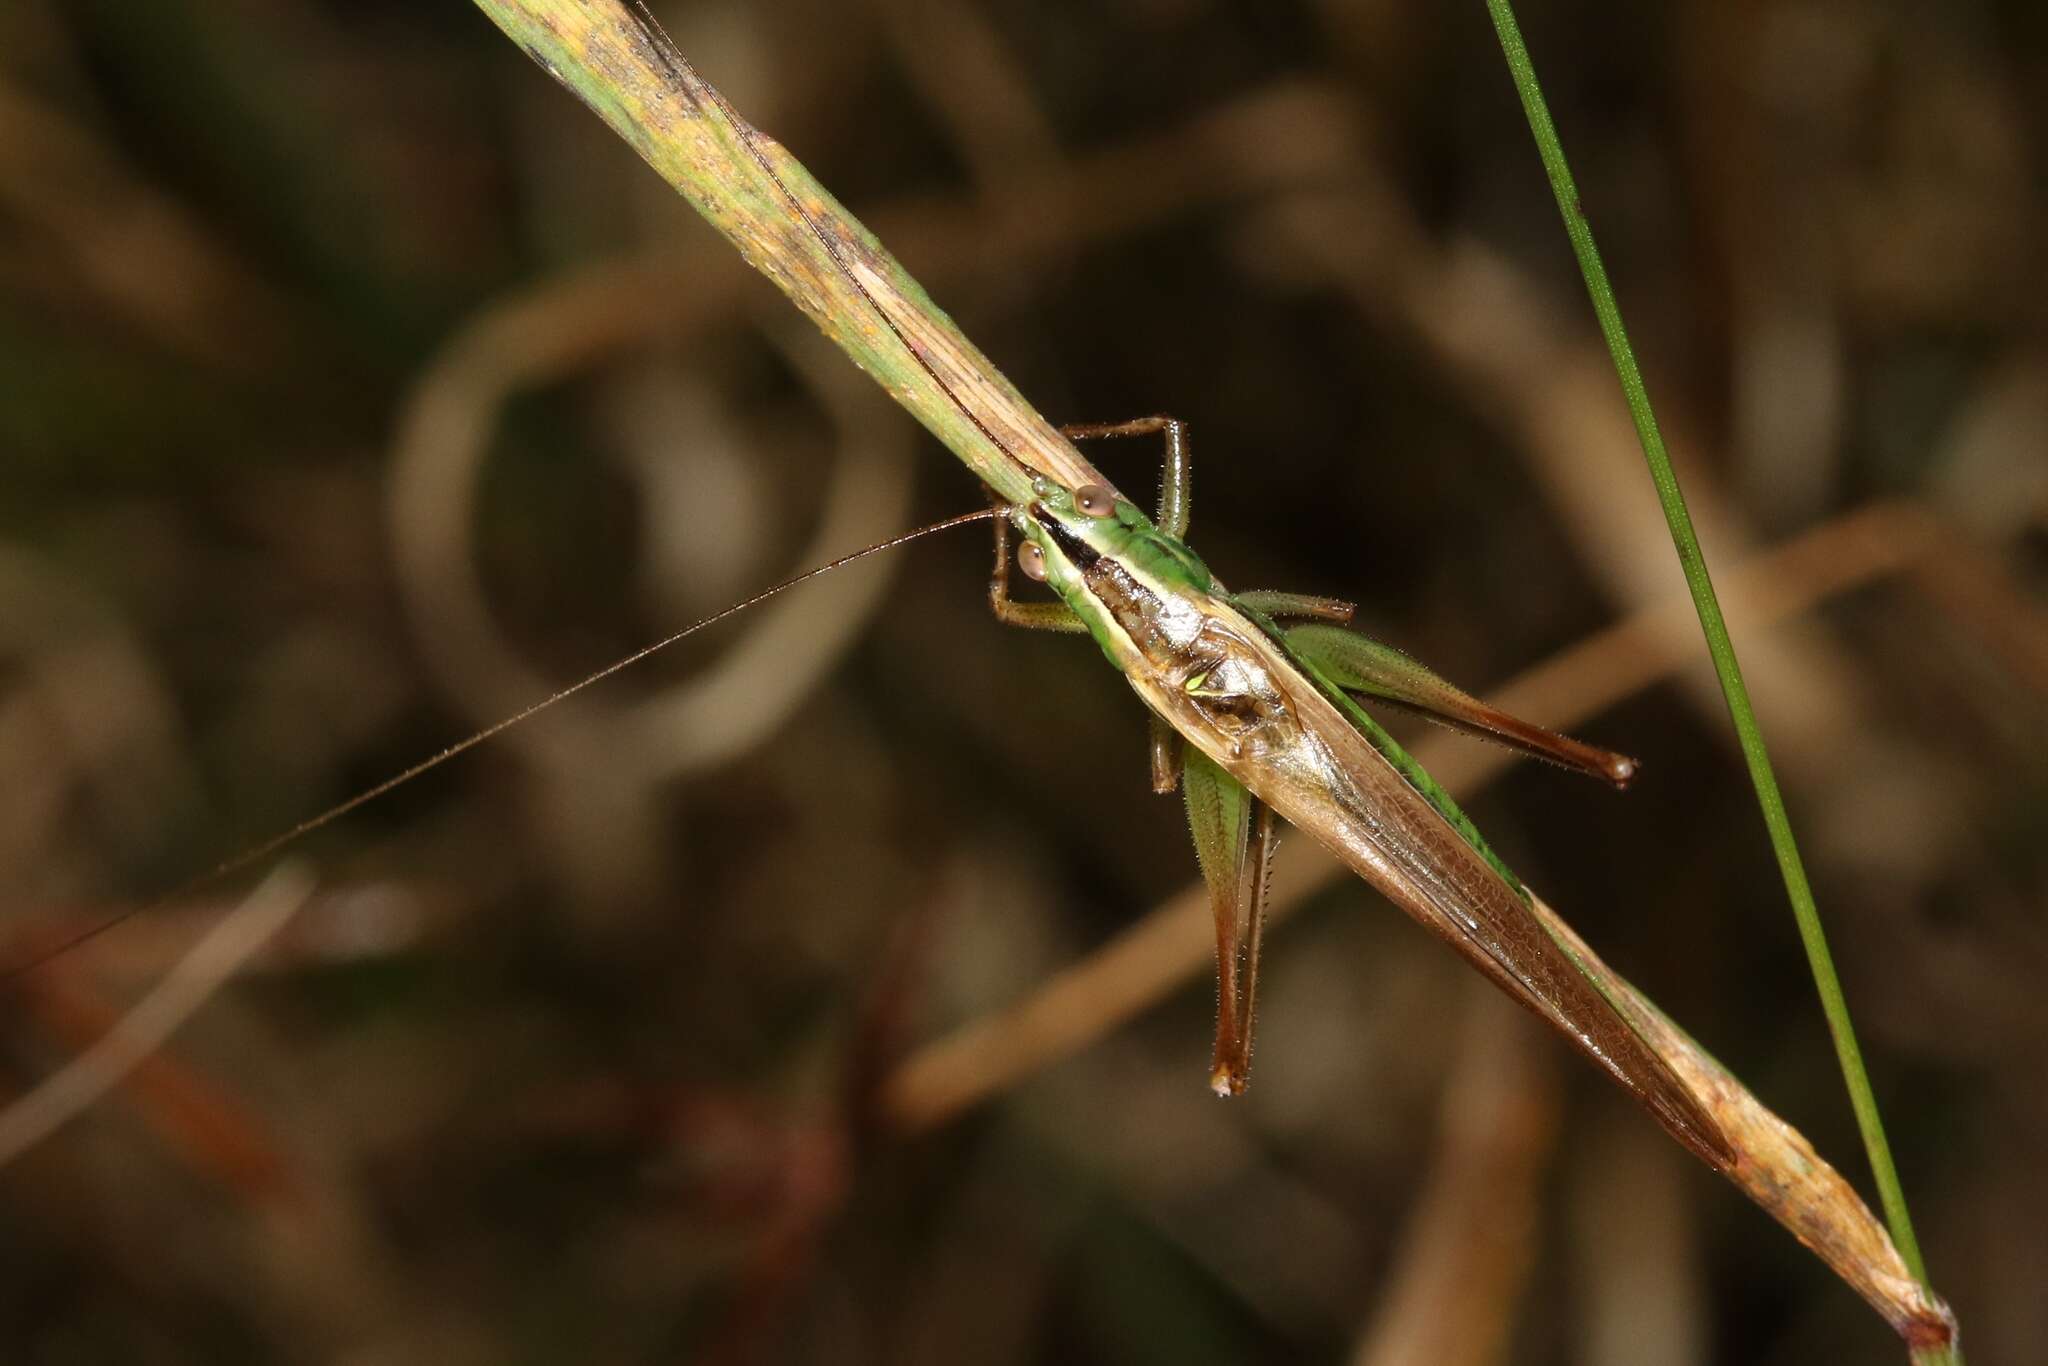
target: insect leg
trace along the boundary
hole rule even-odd
[[[1010,595],[1010,526],[1006,517],[999,515],[994,520],[994,560],[989,592],[991,608],[999,621],[1011,626],[1068,633],[1087,633],[1086,623],[1064,602],[1022,603],[1014,601]]]
[[[1636,759],[1581,742],[1486,705],[1396,649],[1360,635],[1327,625],[1309,624],[1291,628],[1284,632],[1288,645],[1341,688],[1408,707],[1443,725],[1502,743],[1508,747],[1605,781],[1618,788],[1625,787],[1638,770]]]
[[[1156,795],[1169,795],[1181,784],[1182,766],[1182,742],[1178,734],[1168,724],[1155,714],[1148,714],[1150,766],[1152,789]]]
[[[1186,424],[1179,419],[1161,414],[1112,423],[1070,424],[1059,429],[1069,440],[1141,436],[1164,432],[1165,439],[1165,462],[1162,468],[1161,491],[1156,524],[1161,531],[1175,540],[1185,540],[1189,520],[1191,491],[1191,457]]]
[[[1217,938],[1218,1016],[1210,1083],[1217,1095],[1237,1095],[1246,1088],[1250,1069],[1263,920],[1271,855],[1278,841],[1272,811],[1199,750],[1189,747],[1184,754],[1184,786],[1190,825],[1204,878],[1209,888]]]
[[[1254,590],[1234,595],[1234,602],[1275,620],[1320,620],[1341,624],[1348,623],[1355,611],[1355,605],[1345,600],[1326,597],[1267,590]]]

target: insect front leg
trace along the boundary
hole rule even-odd
[[[1070,440],[1130,437],[1164,433],[1166,458],[1162,467],[1160,500],[1155,522],[1159,530],[1175,540],[1185,541],[1191,514],[1191,447],[1186,423],[1169,415],[1159,414],[1114,423],[1068,424],[1058,429]],[[1305,594],[1260,590],[1237,595],[1237,602],[1274,620],[1313,620],[1348,624],[1355,611],[1355,605],[1345,600]]]
[[[1191,454],[1186,423],[1163,413],[1114,423],[1068,424],[1059,429],[1062,435],[1073,440],[1144,436],[1163,432],[1165,437],[1165,461],[1162,469],[1160,499],[1155,523],[1160,530],[1175,540],[1185,540],[1190,514],[1191,484]]]
[[[1009,577],[1011,562],[1009,524],[1000,517],[994,523],[995,554],[989,593],[991,607],[998,620],[1008,625],[1070,633],[1085,633],[1088,627],[1066,603],[1020,603],[1011,599]],[[1182,773],[1181,739],[1164,720],[1148,712],[1151,787],[1156,794],[1169,795],[1179,787]],[[1020,549],[1020,557],[1037,555],[1037,547],[1027,542]],[[1027,565],[1036,561],[1022,560]]]
[[[994,520],[994,559],[988,598],[994,614],[1004,625],[1066,633],[1085,634],[1088,628],[1078,614],[1064,602],[1022,603],[1014,601],[1010,594],[1010,525],[1006,517],[998,515]],[[1042,567],[1034,573],[1033,564],[1042,565],[1037,546],[1027,541],[1019,549],[1020,562],[1028,577],[1043,578]]]

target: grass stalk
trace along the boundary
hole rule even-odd
[[[480,9],[544,69],[581,98],[855,361],[1005,501],[1029,499],[1040,476],[1070,488],[1106,482],[963,335],[885,248],[779,145],[752,128],[669,42],[639,0],[474,0]],[[1601,990],[1713,1110],[1736,1150],[1718,1169],[1812,1248],[1910,1340],[1949,1341],[1953,1321],[1946,1307],[1923,1288],[1916,1249],[1911,1268],[1858,1197],[1794,1130],[1770,1113],[1627,984],[1614,977],[1550,910],[1536,904],[1543,925],[1588,973],[1600,973]],[[1620,323],[1537,95],[1531,107],[1573,229],[1644,438],[1670,509],[1677,495]],[[1726,679],[1735,678],[1731,702],[1775,832],[1784,831],[1783,813],[1690,528],[1677,502],[1673,529]],[[1826,957],[1788,833],[1778,845],[1813,930],[1808,949]],[[1887,1156],[1881,1180],[1906,1248],[1913,1246]],[[1833,998],[1838,1042],[1855,1054],[1831,968],[1822,989]],[[1503,33],[1513,63],[1520,46],[1508,15]],[[1869,1099],[1859,1063],[1852,1072],[1861,1086],[1860,1118]],[[1516,78],[1535,90],[1524,53]]]
[[[1025,400],[877,240],[778,143],[750,125],[678,52],[639,0],[475,0],[480,10],[539,65],[585,103],[853,360],[1006,502],[1033,498],[1032,477],[1043,473],[1066,487],[1109,482]]]
[[[1892,1238],[1910,1272],[1927,1287],[1925,1266],[1844,995],[1769,755],[1698,539],[1578,191],[1509,0],[1486,0],[1510,73],[1521,100],[1639,438],[1751,778],[1835,1047]],[[1952,1348],[1914,1348],[1915,1362],[1960,1362],[1960,1353]]]

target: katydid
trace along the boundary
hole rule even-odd
[[[814,574],[939,528],[993,516],[997,551],[990,601],[1003,622],[1091,635],[1151,711],[1152,787],[1164,793],[1181,786],[1216,922],[1219,1011],[1209,1084],[1222,1096],[1243,1092],[1249,1077],[1265,890],[1276,815],[1303,829],[1607,1070],[1688,1148],[1719,1168],[1732,1156],[1720,1126],[1531,910],[1527,892],[1455,803],[1353,699],[1370,695],[1622,787],[1635,762],[1491,709],[1396,650],[1338,628],[1353,612],[1344,601],[1278,592],[1229,593],[1186,544],[1190,487],[1186,425],[1167,416],[1061,428],[1068,440],[1162,434],[1167,455],[1157,524],[1105,483],[1064,484],[1022,457],[1007,422],[993,422],[935,367],[928,341],[876,296],[873,266],[818,220],[785,180],[758,134],[708,85],[702,94],[844,281],[993,452],[1004,483],[1032,495],[904,535],[795,578],[643,649],[218,866],[185,890],[241,869],[635,661]],[[1058,593],[1058,603],[1015,603],[1008,594],[1009,534],[1022,535],[1021,569]],[[147,909],[146,905],[101,922],[0,975],[3,982]]]
[[[1104,485],[1069,490],[1040,479],[1037,497],[998,519],[991,601],[998,618],[1013,625],[1090,635],[1151,711],[1154,791],[1182,787],[1217,934],[1218,1019],[1209,1083],[1219,1095],[1239,1094],[1249,1081],[1265,890],[1276,814],[1305,830],[1601,1065],[1690,1149],[1717,1167],[1733,1157],[1717,1122],[1531,912],[1526,891],[1451,798],[1353,699],[1356,692],[1388,700],[1621,787],[1635,774],[1636,762],[1491,709],[1396,650],[1328,623],[1349,619],[1351,606],[1338,600],[1264,591],[1231,594],[1187,545],[1190,473],[1186,424],[1159,415],[1123,423],[1062,428],[1071,439],[1163,433],[1168,447],[1157,523]],[[1009,596],[1009,538],[1020,533],[1018,568],[1059,595],[1054,603],[1020,604]]]
[[[1264,904],[1277,814],[1303,828],[1599,1063],[1688,1147],[1717,1166],[1731,1157],[1720,1127],[1530,910],[1527,892],[1453,801],[1353,699],[1352,693],[1373,696],[1621,787],[1635,774],[1636,762],[1490,708],[1396,650],[1330,623],[1348,622],[1354,607],[1338,599],[1268,591],[1228,592],[1187,544],[1190,471],[1186,424],[1159,416],[1061,429],[1070,439],[1164,434],[1167,455],[1157,524],[1104,484],[1070,490],[1041,477],[1033,501],[959,516],[880,542],[784,581],[649,645],[221,864],[183,890],[187,891],[263,860],[304,836],[641,659],[808,579],[939,530],[987,519],[996,529],[990,605],[1006,625],[1090,635],[1150,709],[1151,787],[1162,795],[1181,787],[1216,926],[1218,1009],[1209,1085],[1220,1096],[1240,1095],[1249,1083]],[[91,926],[0,976],[13,978],[150,908],[145,904]],[[1059,594],[1055,603],[1015,602],[1008,591],[1012,531],[1021,572]]]
[[[634,17],[680,108],[714,118],[774,202],[878,327],[853,327],[857,359],[886,336],[956,423],[975,434],[978,462],[1014,530],[1026,538],[1021,567],[1060,594],[1057,605],[1010,602],[1003,522],[991,598],[999,617],[1015,625],[1089,633],[1153,713],[1153,787],[1171,787],[1170,729],[1189,747],[1183,774],[1197,847],[1219,928],[1219,1028],[1210,1082],[1223,1095],[1242,1090],[1248,1070],[1270,810],[1306,831],[1608,1071],[1686,1147],[1722,1171],[1735,1156],[1720,1127],[1603,990],[1532,912],[1526,890],[1442,789],[1351,699],[1350,690],[1374,694],[1623,784],[1634,763],[1489,710],[1401,655],[1364,638],[1332,637],[1308,624],[1284,633],[1276,619],[1348,617],[1342,604],[1288,594],[1230,595],[1185,544],[1189,486],[1184,425],[1166,416],[1070,428],[1066,439],[1162,432],[1168,445],[1159,524],[1095,479],[1059,479],[1024,456],[1053,433],[935,313],[904,307],[879,246],[845,220],[822,220],[837,209],[808,178],[809,203],[783,172],[802,169],[758,133],[687,61],[637,0]],[[1049,458],[1069,470],[1090,468],[1062,441]]]
[[[848,220],[825,222],[783,173],[802,169],[763,137],[688,62],[636,0],[636,21],[682,106],[716,118],[782,211],[879,327],[854,328],[863,351],[888,336],[957,421],[979,438],[978,462],[999,503],[1025,542],[1020,566],[1060,595],[1057,605],[1010,602],[1003,522],[991,598],[999,617],[1015,625],[1089,633],[1153,714],[1153,787],[1171,787],[1170,729],[1187,744],[1184,773],[1193,830],[1219,929],[1219,1028],[1210,1084],[1226,1096],[1244,1088],[1249,1061],[1266,859],[1274,843],[1266,808],[1306,831],[1603,1067],[1690,1150],[1723,1171],[1736,1156],[1720,1125],[1532,910],[1527,892],[1444,791],[1350,697],[1351,690],[1380,696],[1623,784],[1634,763],[1487,709],[1400,654],[1363,638],[1330,636],[1312,621],[1349,615],[1341,603],[1289,594],[1229,594],[1185,543],[1189,487],[1185,426],[1167,416],[1068,428],[1065,439],[1164,433],[1167,451],[1159,524],[1095,479],[1062,481],[1025,458],[1019,443],[1050,435],[1040,417],[999,382],[936,310],[909,309],[892,288],[886,255]],[[1049,455],[1066,469],[1090,469],[1063,441]],[[805,180],[823,212],[837,209]],[[1276,618],[1310,620],[1284,633]]]

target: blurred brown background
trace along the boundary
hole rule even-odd
[[[1119,940],[1194,876],[1177,804],[1146,795],[1141,713],[1086,642],[1001,631],[985,613],[986,540],[964,531],[788,595],[303,841],[320,890],[132,1083],[0,1171],[0,1351],[10,1362],[1668,1363],[1902,1360],[1885,1327],[1809,1255],[1360,884],[1318,885],[1270,940],[1256,1083],[1231,1105],[1203,1089],[1212,998],[1196,934]],[[11,962],[86,919],[128,909],[613,657],[827,555],[978,502],[979,491],[593,119],[467,6],[274,0],[17,0],[0,11],[0,874]],[[1471,744],[1439,749],[1495,843],[1607,955],[1868,1190],[1841,1082],[1697,631],[1570,652],[1680,582],[1484,8],[1365,0],[1122,0],[1094,5],[797,0],[659,6],[682,50],[857,211],[1055,421],[1173,412],[1194,424],[1196,544],[1227,581],[1355,597],[1364,626],[1480,691],[1564,655],[1538,710],[1646,762],[1627,798],[1524,764],[1480,788]],[[2048,12],[2031,3],[1573,3],[1525,6],[1528,35],[1719,572],[1847,982],[1931,1266],[1978,1363],[2037,1359],[2048,1334],[2048,973],[2043,218]],[[246,878],[178,897],[0,995],[7,1089],[23,1093],[94,1038],[246,894]],[[1129,490],[1149,488],[1157,451],[1137,442],[1091,452]]]

